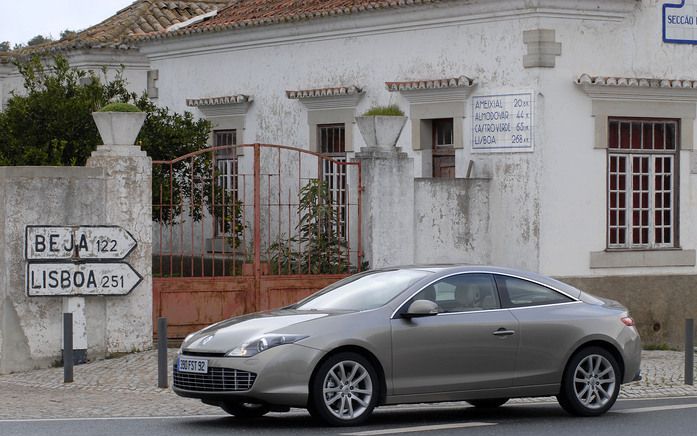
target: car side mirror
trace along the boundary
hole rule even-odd
[[[434,302],[429,300],[414,300],[410,305],[407,310],[402,316],[406,318],[420,317],[433,316],[439,313],[439,309],[438,305]]]

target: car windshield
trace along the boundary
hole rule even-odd
[[[294,308],[298,310],[347,310],[356,311],[372,309],[384,305],[415,282],[432,273],[425,270],[382,270],[378,271],[371,271],[349,277],[334,284],[298,303]]]

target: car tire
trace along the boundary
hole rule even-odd
[[[359,425],[365,422],[369,417],[377,403],[380,390],[380,382],[375,369],[369,360],[359,354],[351,352],[342,352],[331,356],[320,364],[310,384],[310,396],[308,408],[312,416],[319,419],[332,426],[348,426]]]
[[[560,393],[557,397],[558,402],[564,410],[573,415],[580,416],[598,416],[603,414],[613,406],[619,393],[621,381],[621,375],[618,363],[612,354],[603,348],[597,347],[588,347],[582,349],[572,356],[565,369]]]
[[[491,408],[496,408],[506,403],[510,399],[506,398],[493,398],[491,399],[483,399],[467,400],[466,402],[473,406],[477,408],[482,408],[486,409]]]
[[[240,419],[252,419],[260,417],[269,412],[269,408],[263,404],[230,402],[223,402],[220,407],[226,412]]]

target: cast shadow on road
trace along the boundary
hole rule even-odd
[[[402,427],[482,421],[495,421],[501,423],[508,421],[518,421],[530,419],[563,420],[575,419],[566,414],[556,403],[547,405],[525,405],[503,406],[499,408],[489,410],[470,407],[454,407],[410,406],[403,408],[377,409],[365,426],[372,427],[397,426]],[[177,422],[178,428],[187,427],[193,432],[197,429],[263,429],[267,431],[279,430],[284,432],[294,429],[320,429],[326,427],[321,423],[313,419],[306,413],[291,413],[287,414],[275,413],[253,420],[240,420],[233,417],[227,417],[204,419],[193,419],[187,422]]]

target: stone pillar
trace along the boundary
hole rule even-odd
[[[105,206],[105,224],[121,226],[132,234],[138,244],[134,251],[125,259],[143,278],[142,282],[128,295],[121,297],[109,297],[106,301],[106,353],[129,352],[151,348],[153,331],[152,324],[152,161],[138,146],[128,145],[100,145],[87,161],[87,167],[100,167],[104,169],[106,181]]]
[[[414,161],[398,148],[389,149],[373,147],[363,147],[356,157],[361,163],[363,193],[362,198],[362,215],[363,243],[365,258],[369,263],[369,269],[389,266],[414,264]]]

